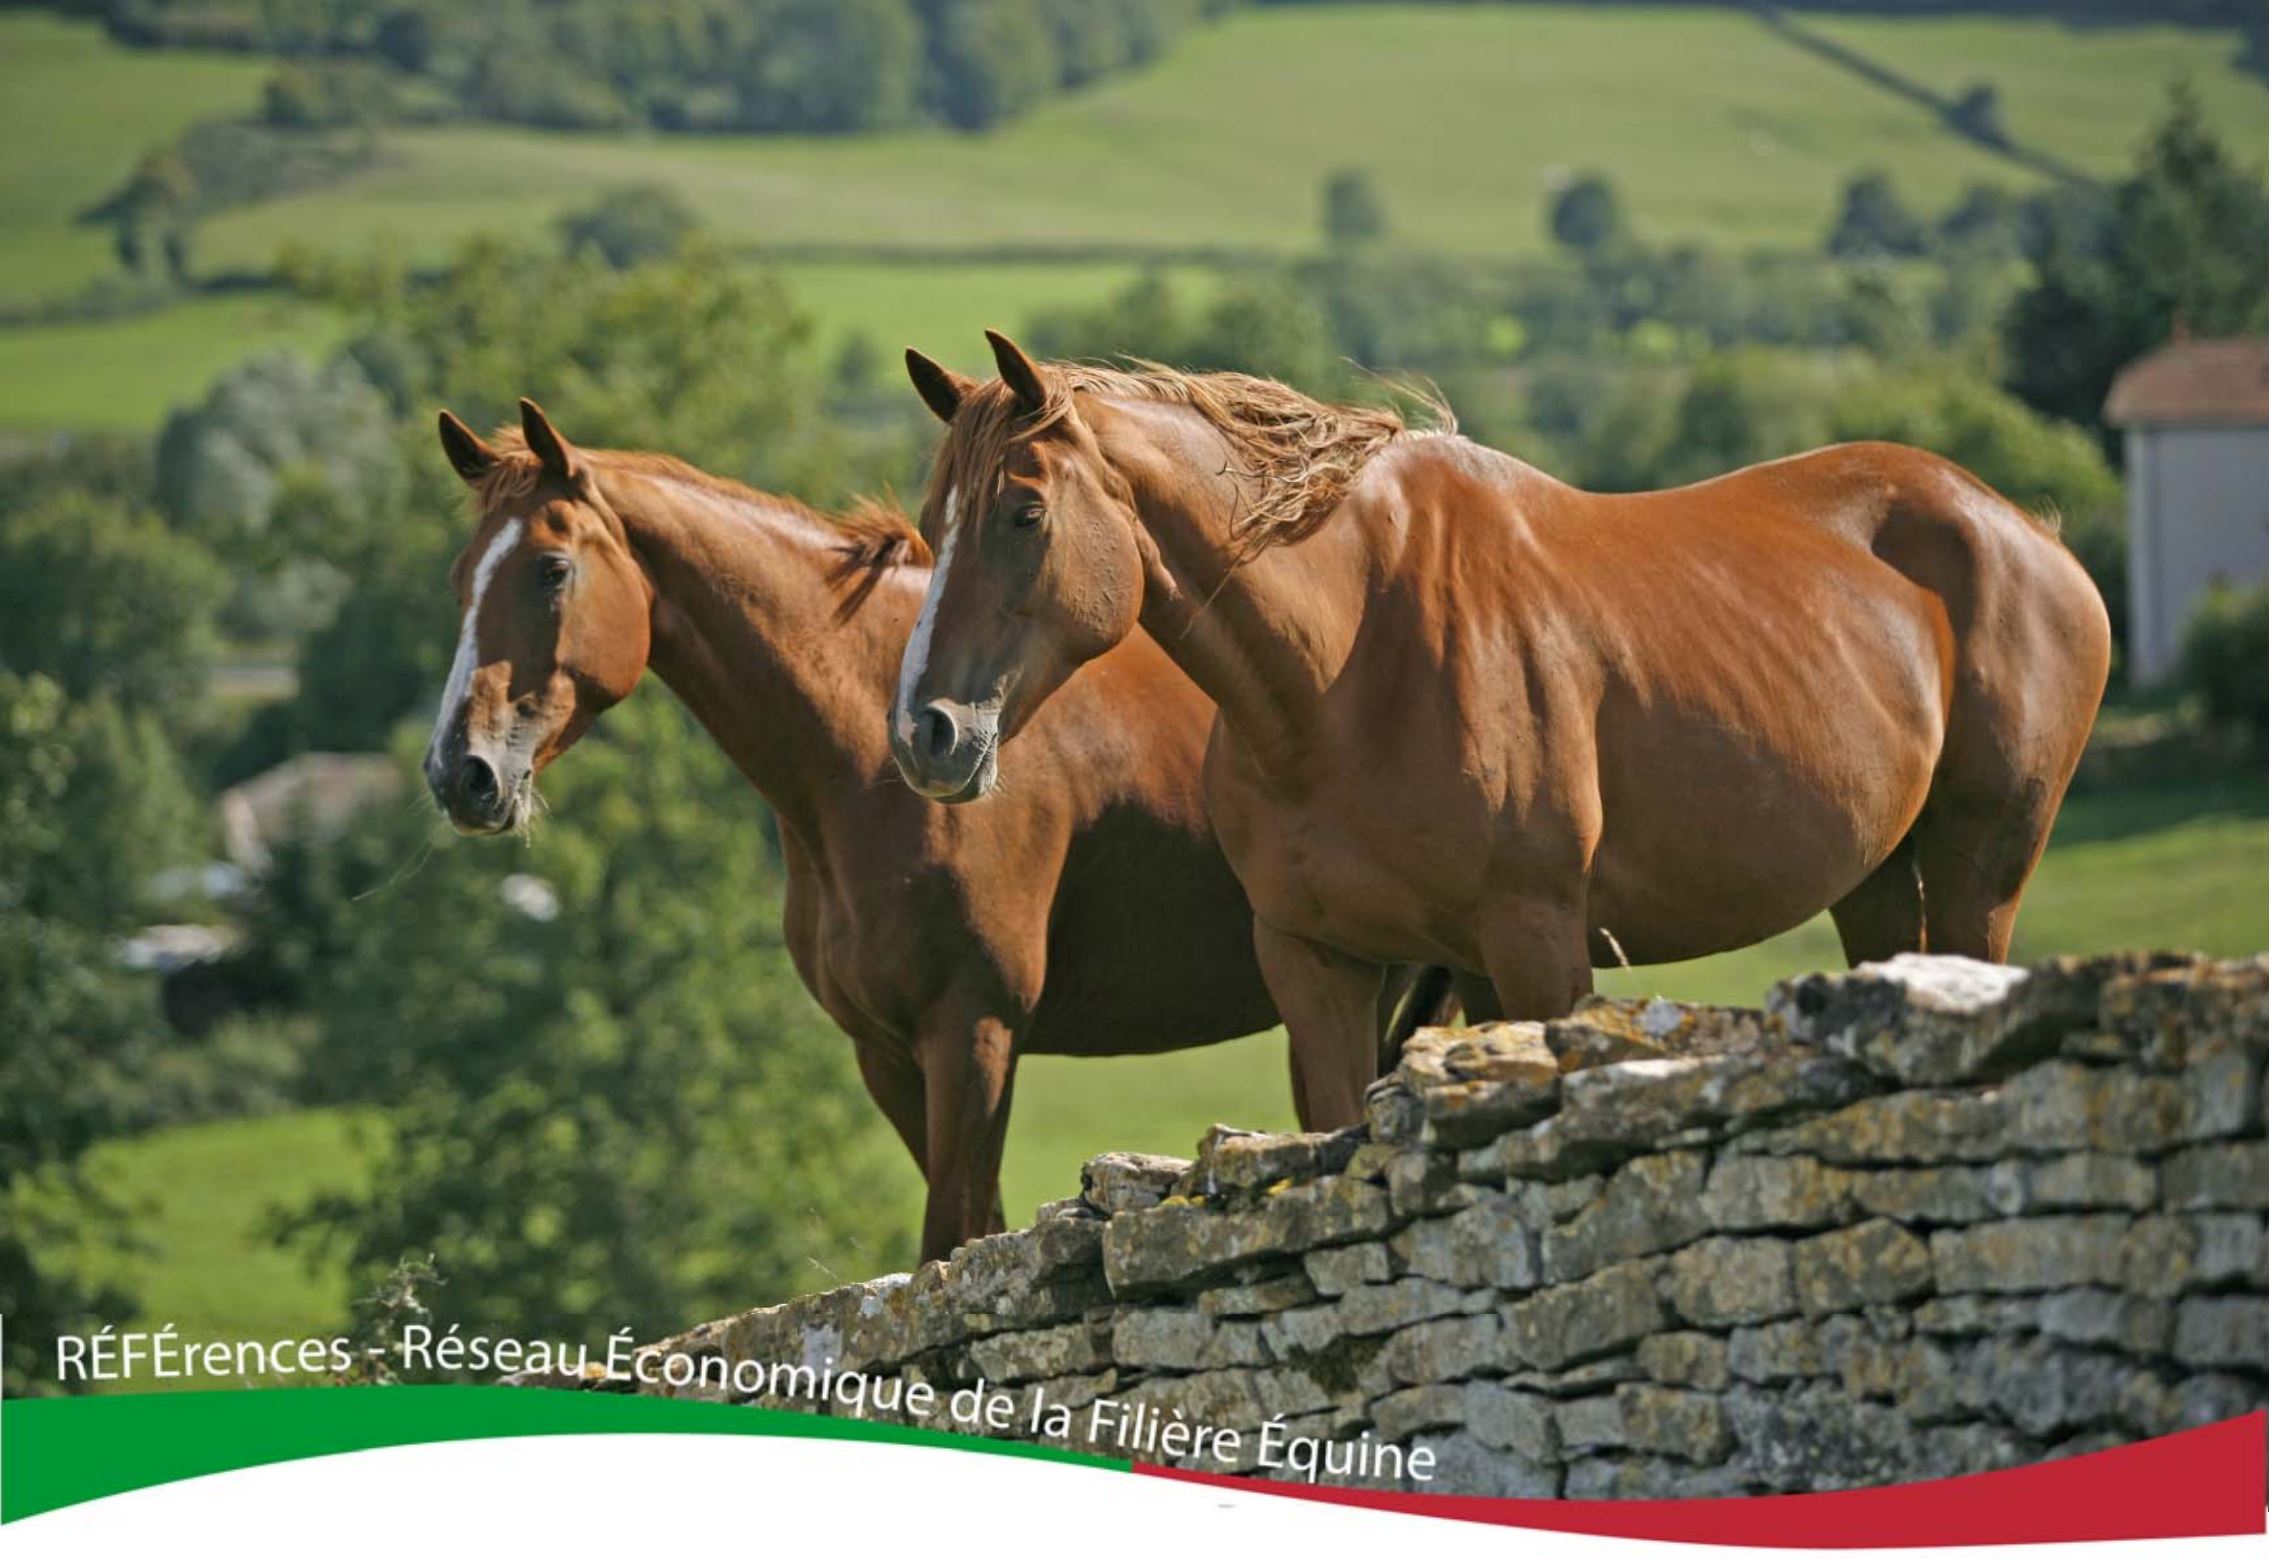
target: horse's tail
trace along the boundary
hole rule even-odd
[[[1451,1024],[1459,1015],[1459,1004],[1451,969],[1429,965],[1406,965],[1398,976],[1400,993],[1382,1030],[1378,1056],[1378,1075],[1383,1076],[1396,1069],[1406,1040],[1422,1027]]]

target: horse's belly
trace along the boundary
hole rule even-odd
[[[1434,849],[1421,850],[1422,841],[1436,834],[1435,847],[1446,847],[1453,834],[1486,841],[1483,810],[1419,796],[1400,802],[1353,776],[1375,772],[1366,764],[1336,765],[1312,794],[1296,798],[1228,779],[1210,788],[1214,822],[1229,861],[1259,917],[1278,930],[1367,960],[1388,964],[1425,961],[1477,969],[1481,963],[1462,904],[1452,898],[1458,875],[1435,864]],[[1480,845],[1453,853],[1481,859]]]
[[[1023,1043],[1027,1052],[1080,1055],[1145,1054],[1209,1044],[1270,1028],[1276,1019],[1252,950],[1251,909],[1213,841],[1182,832],[1144,830],[1103,851],[1099,839],[1082,839],[1070,858],[1049,939],[1044,990]]]
[[[1807,921],[1853,890],[1901,841],[1924,803],[1938,751],[1938,737],[1909,729],[1920,722],[1907,717],[1899,722],[1869,721],[1816,750],[1778,752],[1743,745],[1721,730],[1664,731],[1655,753],[1602,750],[1602,826],[1588,888],[1595,963],[1666,963],[1750,945]]]

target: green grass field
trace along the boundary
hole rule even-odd
[[[149,1251],[125,1264],[106,1257],[86,1269],[142,1281],[144,1313],[154,1324],[172,1320],[186,1336],[286,1336],[339,1325],[350,1294],[267,1242],[263,1230],[276,1208],[317,1192],[355,1187],[377,1143],[372,1118],[349,1112],[316,1112],[188,1127],[101,1146],[92,1163],[101,1183],[142,1209],[134,1229]],[[2099,792],[2071,801],[2023,916],[2016,957],[2139,946],[2193,947],[2218,955],[2244,954],[2267,946],[2264,785],[2244,779],[2160,790]],[[1036,1057],[1023,1064],[1003,1182],[1009,1214],[1024,1223],[1037,1203],[1074,1193],[1079,1163],[1111,1147],[1186,1154],[1214,1121],[1271,1129],[1293,1127],[1280,1033],[1213,1048],[1153,1058],[1088,1060]],[[1698,963],[1603,976],[1603,991],[1757,1005],[1777,978],[1842,962],[1826,920],[1758,947]],[[914,1172],[903,1179],[896,1215],[916,1227],[922,1188]]]
[[[1564,172],[1592,167],[1612,175],[1644,233],[1738,246],[1810,244],[1828,223],[1840,181],[1870,162],[1886,167],[1917,202],[1945,203],[1976,178],[2025,188],[2036,176],[1949,133],[1927,112],[1786,41],[1737,10],[1620,7],[1359,6],[1244,12],[1189,34],[1160,66],[1057,101],[1008,128],[977,137],[935,132],[830,139],[567,136],[467,126],[392,136],[393,163],[336,189],[231,214],[209,226],[207,252],[236,264],[263,264],[291,237],[350,247],[385,238],[421,254],[475,228],[530,228],[611,181],[649,178],[681,189],[732,239],[908,246],[1041,242],[1304,250],[1316,242],[1320,181],[1343,165],[1369,170],[1386,196],[1398,240],[1442,251],[1493,254],[1542,248],[1544,193]],[[2265,87],[2230,69],[2231,35],[2160,28],[2073,30],[2047,21],[1858,21],[1842,29],[1849,45],[1921,73],[1995,82],[2011,134],[2097,174],[2119,171],[2157,113],[2172,77],[2195,80],[2228,143],[2257,162],[2263,158]]]
[[[0,431],[33,432],[61,429],[141,432],[154,429],[173,408],[198,398],[215,377],[261,346],[289,346],[317,355],[336,345],[344,330],[342,318],[316,305],[262,294],[193,299],[156,313],[99,321],[0,329]]]
[[[1368,169],[1388,200],[1398,244],[1481,256],[1541,250],[1546,190],[1569,171],[1612,174],[1642,232],[1727,246],[1811,245],[1829,220],[1840,181],[1872,163],[1890,170],[1913,201],[1938,206],[1973,179],[2026,188],[2035,175],[1949,133],[1922,107],[1874,87],[1730,8],[1359,6],[1245,12],[1190,34],[1158,67],[1055,102],[1019,123],[980,137],[936,132],[830,139],[563,135],[473,125],[388,133],[379,166],[337,187],[218,214],[200,229],[197,262],[206,267],[267,267],[287,242],[434,260],[475,231],[543,233],[556,215],[613,182],[650,179],[680,189],[728,241],[923,250],[1051,244],[1155,252],[1216,248],[1298,253],[1315,244],[1321,178],[1342,165]],[[118,184],[141,153],[201,119],[252,112],[267,67],[262,61],[119,49],[90,24],[14,12],[0,16],[0,134],[39,151],[0,165],[0,305],[70,294],[112,266],[106,238],[73,217]],[[2124,168],[2174,78],[2193,82],[2235,153],[2263,162],[2266,87],[2230,68],[2231,34],[2157,27],[2074,29],[2039,20],[1815,19],[1813,29],[1943,92],[1985,80],[1999,87],[2004,124],[2021,143],[2099,175]],[[138,426],[197,394],[216,367],[265,340],[322,341],[306,319],[248,314],[232,299],[101,326],[0,331],[0,430]],[[981,323],[1016,324],[1041,307],[1104,297],[1131,277],[1136,261],[908,265],[849,258],[786,268],[830,342],[856,330],[886,349],[910,343],[974,366]]]
[[[44,1252],[93,1283],[114,1282],[138,1294],[141,1317],[154,1327],[172,1322],[185,1341],[267,1339],[326,1333],[345,1321],[352,1298],[339,1274],[315,1271],[302,1256],[276,1247],[267,1233],[275,1212],[322,1193],[357,1191],[381,1142],[379,1120],[370,1112],[312,1110],[297,1113],[199,1124],[101,1144],[89,1155],[86,1166],[94,1184],[129,1212],[130,1246],[120,1250],[91,1246],[75,1252]]]
[[[0,14],[0,144],[10,149],[0,160],[0,304],[16,304],[72,291],[113,265],[109,239],[100,229],[76,225],[75,217],[122,183],[141,156],[203,120],[250,112],[270,67],[257,59],[135,53],[110,44],[96,25],[25,12]]]

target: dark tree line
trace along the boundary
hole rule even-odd
[[[551,128],[606,129],[638,126],[685,132],[858,133],[930,120],[974,131],[1017,117],[1052,95],[1146,63],[1212,4],[1212,0],[495,0],[476,6],[449,0],[80,0],[122,40],[139,45],[220,48],[279,55],[292,62],[268,94],[266,109],[275,122],[302,125],[454,113]]]

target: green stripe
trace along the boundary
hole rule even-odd
[[[480,1438],[589,1433],[739,1434],[935,1446],[1129,1472],[1130,1462],[1039,1446],[865,1421],[711,1403],[609,1394],[479,1386],[429,1386],[223,1391],[15,1400],[0,1403],[0,1521],[16,1521],[51,1509],[166,1482],[258,1465],[385,1446]]]

